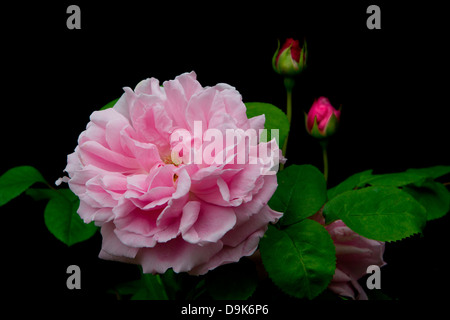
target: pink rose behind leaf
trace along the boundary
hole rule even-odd
[[[215,157],[224,156],[224,163],[186,162],[186,155],[181,151],[172,152],[174,147],[171,135],[175,132],[191,133],[192,141],[183,141],[184,145],[191,147],[196,146],[195,126],[201,124],[200,137],[207,129],[215,129],[224,133],[228,129],[262,129],[264,116],[247,119],[245,106],[240,95],[233,87],[223,84],[203,88],[196,79],[195,72],[179,75],[175,80],[165,82],[161,88],[158,80],[153,78],[140,82],[135,89],[125,88],[125,92],[113,108],[93,113],[85,131],[80,134],[75,152],[69,155],[66,170],[70,176],[69,187],[80,199],[79,215],[87,223],[94,221],[101,229],[103,239],[100,258],[140,264],[145,273],[163,273],[170,267],[176,272],[188,272],[192,274],[202,274],[225,263],[236,262],[243,256],[251,255],[255,250],[269,223],[277,221],[282,214],[270,209],[267,204],[277,186],[276,176],[264,174],[274,162],[272,158],[279,157],[279,149],[274,142],[258,144],[271,150],[264,158],[253,164],[236,162],[234,152],[236,145],[223,145],[224,151],[213,153]]]
[[[337,294],[359,300],[367,300],[367,296],[364,290],[358,282],[360,278],[367,274],[367,267],[371,265],[383,266],[385,264],[383,257],[385,246],[384,242],[368,239],[359,235],[346,226],[342,220],[338,220],[326,226],[326,228],[334,242],[336,248],[337,264],[335,274],[328,288]]]

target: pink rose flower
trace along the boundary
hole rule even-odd
[[[315,100],[310,110],[306,116],[306,126],[307,132],[317,138],[323,138],[334,134],[340,121],[340,117],[341,111],[334,108],[331,104],[328,99],[324,97],[320,97],[319,99]]]
[[[69,187],[80,199],[79,215],[87,223],[93,221],[100,227],[103,238],[100,258],[142,265],[144,273],[163,273],[170,267],[175,271],[202,274],[223,264],[234,262],[254,252],[269,223],[277,221],[282,214],[271,210],[267,204],[277,186],[276,176],[267,172],[277,161],[280,151],[274,140],[268,143],[257,142],[247,148],[239,149],[245,139],[238,135],[237,142],[213,145],[212,139],[202,143],[207,131],[225,135],[226,130],[237,132],[263,129],[264,115],[248,119],[240,94],[231,86],[224,84],[203,88],[197,80],[195,73],[191,71],[161,85],[154,77],[140,82],[134,90],[127,88],[113,108],[93,112],[85,131],[81,133],[75,152],[69,155],[66,170],[69,175]],[[199,146],[209,153],[209,159],[198,157]],[[238,149],[244,151],[245,162],[236,161]],[[257,146],[269,152],[264,156],[253,152]],[[174,138],[183,137],[182,142]]]
[[[367,300],[368,298],[364,290],[357,280],[367,274],[367,267],[371,265],[376,265],[380,267],[386,264],[383,259],[385,247],[384,242],[368,239],[361,236],[354,232],[343,223],[342,220],[337,220],[325,227],[326,228],[334,242],[336,249],[337,264],[335,273],[331,282],[328,288],[337,294],[359,300]]]

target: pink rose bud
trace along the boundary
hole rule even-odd
[[[307,132],[311,135],[316,138],[323,138],[328,137],[334,134],[337,129],[340,120],[340,116],[341,110],[336,110],[330,103],[328,99],[324,97],[319,97],[313,104],[308,114],[305,113],[305,123]]]
[[[307,51],[306,40],[303,44],[303,48],[300,47],[299,42],[300,41],[290,38],[286,40],[286,41],[280,49],[278,44],[278,48],[273,57],[272,62],[273,69],[279,74],[286,76],[294,76],[298,74],[303,70],[306,65]]]

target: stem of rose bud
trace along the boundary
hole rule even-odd
[[[289,126],[291,124],[292,114],[292,90],[287,90],[287,117],[289,122]]]
[[[284,84],[286,89],[287,97],[287,104],[286,113],[289,124],[289,129],[291,125],[292,115],[292,89],[295,83],[294,79],[289,77],[285,77],[284,80]],[[286,156],[286,152],[287,148],[289,133],[288,134],[285,139],[282,149],[283,156]],[[284,169],[284,164],[280,164],[280,171]]]
[[[327,182],[328,178],[328,157],[327,150],[328,140],[326,139],[322,139],[320,142],[321,147],[322,145],[323,161],[323,167],[324,165],[323,174],[324,174],[325,182]]]
[[[289,123],[289,128],[291,124],[292,114],[292,91],[287,90],[287,116]],[[287,144],[288,142],[289,132],[287,136],[286,136],[282,150],[283,155],[286,156]]]

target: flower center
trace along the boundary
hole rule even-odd
[[[178,166],[183,163],[183,160],[182,155],[181,157],[178,151],[172,150],[171,154],[167,155],[161,159],[166,164],[171,164],[177,166]]]

